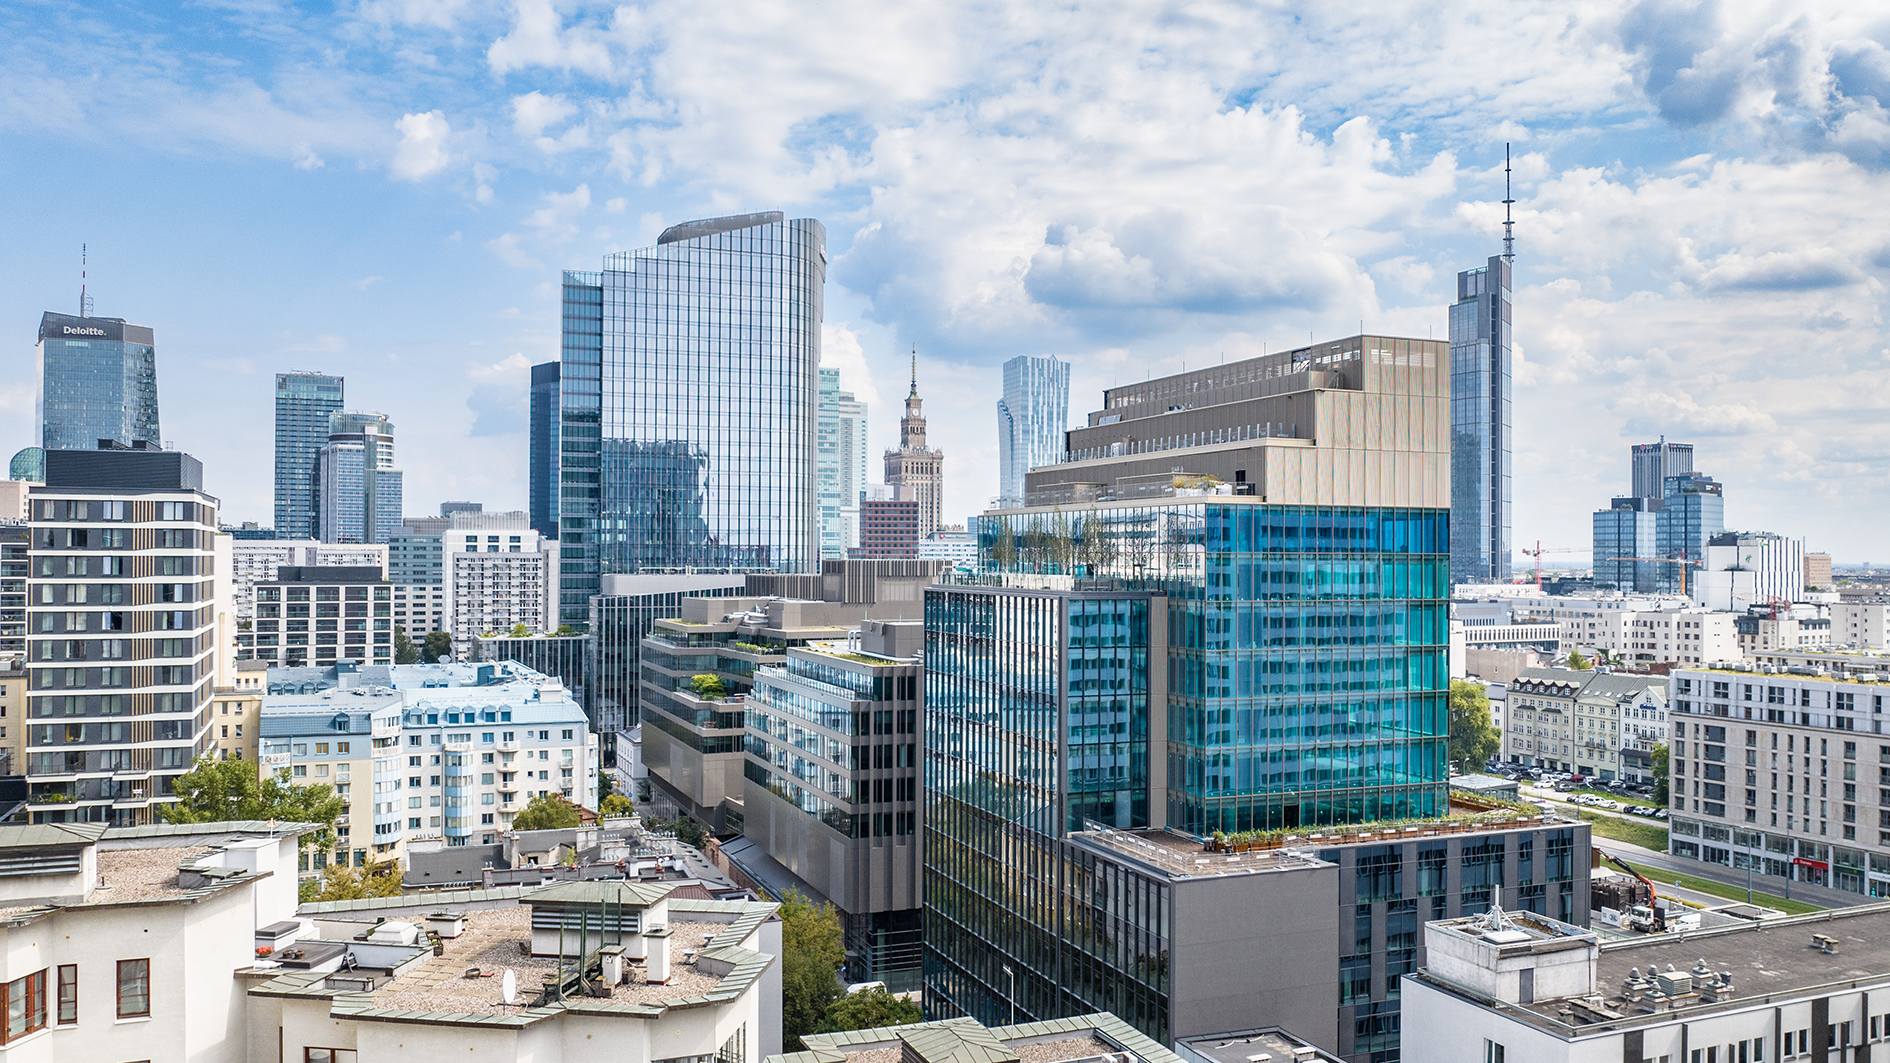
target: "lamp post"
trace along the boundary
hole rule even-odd
[[[1015,978],[1014,973],[1010,965],[1006,964],[1001,966],[1002,971],[1006,974],[1009,981],[1008,997],[1010,1013],[1009,1024],[1014,1026],[1016,1022]]]

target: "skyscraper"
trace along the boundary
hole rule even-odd
[[[885,451],[885,485],[907,488],[906,497],[919,502],[919,537],[924,538],[942,525],[942,451],[927,447],[926,424],[916,383],[916,349],[912,357],[911,384],[900,423],[900,444],[897,449]]]
[[[779,211],[685,222],[663,231],[654,247],[607,256],[601,273],[565,273],[558,515],[563,546],[559,622],[585,626],[601,575],[692,565],[808,572],[819,558],[816,446],[818,372],[825,271],[824,226],[812,219],[786,220]]]
[[[71,449],[92,450],[104,439],[127,445],[140,442],[161,446],[153,330],[118,318],[84,317],[45,312],[39,329],[38,356],[41,387],[38,406],[41,446],[46,450]]]
[[[1003,397],[997,402],[1000,480],[997,508],[1014,508],[1023,506],[1025,475],[1031,467],[1062,461],[1066,445],[1064,433],[1068,423],[1069,364],[1052,357],[1017,356],[1003,364]]]
[[[377,413],[332,413],[328,440],[319,452],[317,490],[319,539],[331,543],[382,543],[399,531],[402,521],[402,474],[395,469],[393,426],[385,415]]]
[[[1485,266],[1457,274],[1457,300],[1449,312],[1451,388],[1452,487],[1450,541],[1452,583],[1507,581],[1511,575],[1512,447],[1511,328],[1511,262],[1508,255],[1491,257]]]
[[[1655,576],[1655,590],[1661,593],[1679,593],[1685,585],[1682,569],[1686,569],[1689,576],[1705,562],[1710,541],[1725,531],[1723,490],[1721,484],[1702,473],[1691,472],[1667,478],[1665,482],[1665,496],[1656,517],[1656,557],[1694,562],[1690,565],[1658,564]]]
[[[560,381],[560,363],[554,361],[531,366],[531,384],[529,438],[529,509],[532,529],[547,538],[556,539],[558,524],[558,468]]]
[[[822,559],[846,558],[849,547],[858,545],[859,509],[865,482],[865,404],[857,401],[852,393],[840,390],[838,369],[820,369],[817,476],[820,513],[820,546]]]
[[[1641,498],[1660,499],[1665,498],[1667,478],[1693,473],[1694,449],[1693,444],[1669,443],[1663,437],[1659,442],[1631,446],[1631,496]]]
[[[329,440],[330,416],[343,408],[344,378],[317,373],[277,373],[275,411],[274,520],[276,534],[283,538],[314,538],[319,519],[316,497],[317,454]]]

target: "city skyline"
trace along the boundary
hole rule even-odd
[[[1252,50],[1215,55],[1226,30],[1162,26],[1129,86],[1141,113],[1104,91],[1125,29],[1087,20],[1052,29],[1036,14],[995,29],[935,13],[838,28],[817,15],[768,31],[794,43],[779,83],[810,86],[752,108],[754,83],[702,81],[695,41],[722,32],[705,13],[663,12],[635,54],[603,11],[575,7],[369,4],[342,20],[193,8],[115,36],[78,14],[13,15],[6,84],[45,107],[8,106],[6,189],[40,208],[0,222],[12,248],[0,311],[23,334],[40,312],[76,307],[78,243],[90,239],[94,310],[160,330],[172,442],[202,457],[230,518],[267,522],[268,378],[300,367],[386,382],[387,412],[417,442],[407,474],[416,509],[455,496],[525,507],[528,367],[556,357],[556,268],[647,243],[674,221],[775,207],[831,226],[826,363],[867,404],[893,409],[912,342],[922,351],[936,445],[954,456],[944,515],[958,522],[997,492],[995,409],[999,364],[1017,353],[1065,358],[1078,392],[1293,344],[1308,333],[1444,334],[1451,273],[1500,249],[1501,143],[1516,144],[1517,308],[1514,541],[1579,546],[1591,499],[1610,494],[1618,445],[1664,434],[1719,444],[1718,468],[1754,467],[1729,522],[1821,536],[1842,561],[1866,560],[1882,504],[1867,487],[1885,456],[1868,396],[1882,390],[1881,260],[1870,239],[1883,160],[1872,139],[1880,87],[1868,28],[1846,13],[1724,12],[1673,34],[1659,16],[1606,5],[1574,16],[1528,7],[1500,26],[1449,22],[1435,56],[1412,51],[1395,30],[1324,12],[1226,14]],[[177,50],[185,39],[226,59],[228,74],[82,83],[72,48]],[[1009,106],[1048,83],[1044,122],[1007,142],[976,102]],[[1168,136],[1160,173],[1124,138],[1094,156],[1080,147],[1086,115],[1128,137]],[[14,430],[0,449],[29,446],[32,380],[22,371],[0,390]],[[1345,77],[1314,57],[1342,48],[1382,49],[1393,76]],[[885,55],[927,57],[827,74],[856,33],[886,43]],[[1807,58],[1775,89],[1759,52],[1767,36],[1790,38]],[[731,55],[782,55],[781,41],[753,28],[720,46]],[[1084,55],[1053,57],[1027,44],[1054,31],[1094,42]],[[1825,374],[1815,388],[1785,351],[1816,350]],[[967,186],[951,160],[974,157],[989,171]],[[873,423],[872,450],[894,444],[895,418]],[[276,59],[253,40],[304,38]]]

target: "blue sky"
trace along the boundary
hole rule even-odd
[[[15,338],[0,378],[0,451],[33,442],[33,331],[41,311],[76,308],[79,243],[89,242],[96,309],[157,328],[164,436],[200,457],[230,519],[270,520],[273,372],[297,367],[346,374],[349,403],[395,419],[412,514],[461,497],[508,509],[524,505],[526,366],[556,356],[556,271],[586,267],[687,218],[769,209],[822,219],[830,234],[825,357],[872,406],[872,436],[889,446],[912,344],[937,443],[946,451],[950,519],[978,511],[995,491],[997,365],[1016,353],[1053,353],[1073,361],[1072,414],[1078,417],[1114,382],[1358,330],[1443,336],[1453,274],[1499,250],[1503,143],[1517,151],[1516,542],[1586,548],[1589,511],[1627,487],[1626,445],[1662,434],[1697,444],[1699,465],[1726,483],[1730,523],[1804,536],[1842,561],[1887,560],[1890,357],[1882,322],[1890,251],[1890,13],[1882,5],[1778,3],[1377,3],[629,4],[504,0],[373,0],[336,4],[230,0],[161,5],[16,0],[0,9],[0,316]]]

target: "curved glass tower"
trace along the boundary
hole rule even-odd
[[[681,223],[664,231],[654,247],[607,256],[600,274],[566,272],[561,390],[559,526],[563,552],[560,621],[577,627],[588,623],[588,597],[597,593],[600,575],[699,566],[812,572],[819,558],[816,450],[820,332],[825,271],[824,226],[812,219],[787,220],[778,211]]]
[[[45,312],[39,332],[41,446],[46,450],[95,449],[101,439],[127,444],[142,441],[160,447],[160,438],[153,330],[116,318],[82,317]]]

